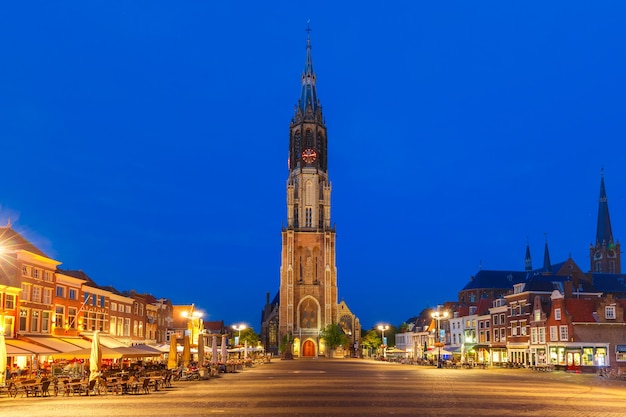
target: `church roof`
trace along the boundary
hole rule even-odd
[[[601,244],[611,245],[614,243],[609,213],[608,204],[604,180],[604,175],[602,170],[600,190],[597,225],[596,240],[596,245]]]
[[[480,270],[476,275],[472,277],[470,281],[462,290],[479,289],[512,289],[514,284],[522,282],[525,280],[527,273],[523,271]]]
[[[626,293],[626,274],[595,273],[591,273],[593,285],[596,290],[600,292],[606,293],[610,293],[621,292]]]
[[[307,41],[305,66],[301,78],[302,85],[300,98],[299,101],[299,108],[304,115],[308,106],[310,105],[314,115],[320,106],[320,104],[316,92],[316,76],[313,67],[311,49],[311,43],[310,36],[308,36]]]

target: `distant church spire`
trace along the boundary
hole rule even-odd
[[[611,247],[614,243],[609,213],[608,204],[604,180],[604,171],[602,167],[601,174],[601,178],[599,202],[597,223],[596,242],[596,246],[607,246]]]
[[[621,273],[621,253],[619,241],[614,239],[611,226],[609,211],[604,179],[604,170],[602,167],[601,172],[600,194],[599,199],[596,238],[595,244],[590,245],[590,264],[592,272],[601,273]]]
[[[544,257],[543,268],[544,272],[552,273],[551,272],[551,264],[548,246],[547,236],[547,232],[545,235],[546,241],[545,240]]]
[[[525,258],[525,271],[532,271],[532,262],[531,257],[529,244],[527,239],[526,253]]]
[[[301,94],[299,102],[299,109],[305,114],[308,106],[310,106],[314,115],[320,106],[320,104],[316,94],[316,76],[313,67],[311,49],[311,41],[310,34],[311,30],[309,22],[307,24],[307,34],[306,57],[304,68],[301,78],[302,85]]]

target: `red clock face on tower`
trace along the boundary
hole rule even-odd
[[[302,153],[302,160],[304,160],[307,164],[311,164],[312,163],[316,160],[317,156],[317,154],[315,150],[308,148],[309,149],[305,149]]]

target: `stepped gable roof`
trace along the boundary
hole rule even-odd
[[[462,290],[481,289],[512,289],[514,284],[522,282],[526,279],[527,272],[523,271],[488,270],[480,270]]]
[[[46,254],[9,226],[0,227],[0,245],[4,251],[19,251],[21,250],[26,251],[48,258]]]
[[[565,298],[565,308],[570,316],[572,321],[572,322],[583,323],[595,323],[596,320],[593,314],[596,310],[595,308],[596,300],[592,299]]]
[[[607,293],[626,292],[626,274],[593,273],[592,274],[592,278],[593,286],[597,291]]]

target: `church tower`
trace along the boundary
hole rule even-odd
[[[591,272],[598,273],[621,273],[621,262],[620,243],[614,241],[609,214],[608,203],[605,187],[603,169],[601,173],[601,178],[599,202],[596,237],[595,245],[590,245],[590,256]]]
[[[331,225],[331,185],[328,175],[328,160],[327,131],[316,89],[316,75],[313,69],[310,34],[307,38],[305,66],[301,78],[301,93],[290,124],[290,133],[288,166],[289,172],[286,187],[287,223],[282,232],[282,244],[279,298],[279,336],[292,338],[294,356],[315,356],[325,353],[323,343],[320,343],[319,332],[329,324],[339,322],[337,276],[335,257],[335,229]]]

